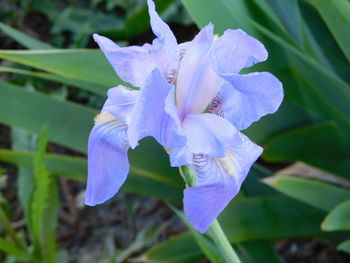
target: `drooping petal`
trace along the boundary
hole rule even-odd
[[[236,139],[231,145],[227,146],[226,157],[218,159],[211,158],[207,155],[194,155],[194,166],[197,177],[196,186],[188,188],[184,190],[184,211],[188,219],[199,232],[204,233],[209,227],[212,222],[223,210],[232,199],[236,196],[240,189],[241,185],[248,173],[251,166],[262,153],[262,148],[252,142],[242,134],[236,133]]]
[[[177,42],[171,30],[161,19],[156,12],[153,1],[148,0],[149,11],[152,29],[157,37],[153,42],[153,45],[147,44],[139,46],[120,47],[112,41],[105,37],[95,34],[93,35],[94,39],[98,44],[119,77],[126,82],[130,83],[136,87],[143,87],[150,73],[154,68],[158,67],[164,75],[165,77],[174,78],[178,67],[178,53]]]
[[[187,115],[185,119],[182,123],[183,130],[186,136],[187,140],[187,145],[189,149],[192,153],[198,153],[207,154],[211,156],[217,158],[224,157],[226,150],[225,145],[232,143],[234,136],[237,132],[234,126],[228,121],[218,116],[207,113],[202,114],[195,114]]]
[[[134,90],[124,86],[120,85],[119,86],[112,88],[108,90],[108,98],[105,103],[100,113],[107,112],[113,115],[114,117],[127,123],[129,123],[129,120],[132,109],[140,93],[140,90]]]
[[[224,34],[215,41],[212,54],[212,61],[214,70],[219,74],[222,75],[233,73],[238,73],[241,69],[252,66],[254,64],[266,60],[268,55],[266,50],[264,46],[259,41],[252,37],[248,35],[243,31],[239,29],[235,30],[229,29],[224,32]]]
[[[180,122],[174,100],[174,86],[168,83],[158,69],[154,69],[141,92],[133,108],[129,124],[128,135],[129,141],[132,148],[136,147],[139,140],[147,136],[152,136],[162,145],[167,148],[172,148],[185,143],[185,138],[181,133],[180,126]]]
[[[213,35],[213,25],[209,24],[201,30],[192,42],[190,42],[182,59],[180,64],[177,81],[176,99],[182,119],[183,117],[189,114],[198,114],[203,112],[217,93],[223,80],[213,71],[210,55],[211,54],[214,40]]]
[[[241,74],[231,74],[223,77],[229,82],[222,86],[222,87],[217,98],[217,101],[209,111],[222,116],[231,122],[239,130],[247,128],[254,122],[260,119],[262,116],[273,113],[278,109],[283,99],[283,91],[281,82],[271,74],[266,72],[258,72],[260,73]]]
[[[102,203],[109,199],[118,192],[119,189],[126,179],[129,169],[129,164],[127,154],[129,146],[126,135],[126,131],[127,127],[125,123],[115,118],[110,113],[103,113],[97,116],[95,125],[89,136],[88,151],[88,177],[85,204],[90,205],[94,205]]]

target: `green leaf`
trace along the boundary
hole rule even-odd
[[[284,176],[275,176],[269,179],[269,185],[270,185],[279,191],[289,196],[298,200],[306,203],[327,212],[332,209],[340,203],[346,200],[350,199],[350,191],[342,188],[318,181],[314,180],[306,179]]]
[[[31,260],[31,256],[28,252],[24,250],[19,248],[8,241],[4,239],[0,238],[0,250],[6,253],[7,254],[12,255],[18,260],[28,261]]]
[[[164,242],[161,243],[145,253],[141,258],[146,258],[147,262],[158,263],[181,263],[192,262],[199,259],[203,257],[203,255],[200,249],[189,232],[187,232],[170,238]]]
[[[85,152],[88,136],[93,124],[93,118],[98,112],[90,108],[74,103],[61,101],[55,98],[39,93],[26,90],[12,84],[0,82],[0,122],[12,126],[18,127],[33,133],[39,134],[43,127],[47,127],[49,139],[54,142],[78,151]]]
[[[225,233],[231,242],[234,243],[265,239],[266,240],[273,240],[281,238],[286,238],[302,236],[315,236],[323,234],[319,226],[325,214],[319,210],[287,197],[279,195],[274,196],[234,199],[223,212],[219,217],[220,221]],[[192,235],[188,232],[186,232],[159,244],[146,253],[144,257],[151,262],[169,262],[173,263],[190,262],[203,257],[203,255],[193,239]],[[266,248],[268,245],[260,245]]]
[[[267,143],[264,153],[264,157],[271,161],[300,160],[311,158],[316,158],[335,159],[344,158],[348,153],[346,149],[347,148],[339,132],[338,126],[333,122],[326,122],[324,123],[311,125],[299,128],[283,133],[274,137],[269,141]]]
[[[337,250],[343,251],[347,253],[350,253],[350,240],[346,240],[344,241],[337,246]]]
[[[311,207],[298,201],[279,195],[274,196],[245,198],[240,200],[234,199],[226,208],[218,218],[226,234],[231,242],[239,242],[248,240],[267,239],[274,239],[299,236],[299,235],[310,236],[321,234],[322,232],[319,226],[325,214],[319,210]]]
[[[350,222],[349,217],[350,219],[350,200],[348,200],[336,206],[327,216],[322,223],[321,228],[325,231],[333,231],[346,230],[350,230]]]
[[[121,83],[121,82],[107,61],[102,52],[98,50],[78,49],[57,49],[53,50],[44,50],[22,51],[16,51],[0,50],[0,58],[11,61],[30,66],[73,80],[86,82],[109,88],[116,86]]]
[[[278,17],[281,22],[290,33],[297,42],[301,43],[302,41],[302,36],[301,32],[302,26],[302,22],[298,1],[292,0],[286,0],[282,2],[278,0],[266,0],[269,5],[274,11]],[[257,1],[258,5],[259,3],[260,2],[265,2],[263,1]]]
[[[201,235],[198,231],[194,229],[185,216],[181,211],[173,207],[171,207],[173,211],[177,214],[187,227],[197,244],[200,248],[204,255],[213,263],[220,263],[225,262],[223,257],[222,257],[212,241],[209,240],[205,235]]]
[[[26,76],[31,77],[39,78],[42,79],[52,81],[71,86],[77,87],[84,90],[89,91],[94,93],[105,97],[107,93],[107,88],[104,86],[100,86],[96,84],[92,84],[87,82],[76,80],[75,80],[60,76],[42,72],[33,71],[14,68],[4,67],[0,67],[0,72],[12,73]]]
[[[161,167],[152,170],[151,164],[147,167],[143,168],[139,168],[132,164],[130,173],[126,182],[122,187],[123,190],[134,193],[157,198],[167,201],[174,204],[182,204],[182,195],[181,193],[183,185],[179,175],[174,171],[173,175],[164,170],[164,174],[160,172]],[[86,181],[87,175],[87,160],[84,158],[53,154],[45,154],[44,160],[47,171],[51,174],[62,176],[66,178],[82,182]],[[4,150],[0,150],[0,161],[17,165],[21,165],[25,167],[32,168],[33,166],[32,162],[34,154],[30,152],[23,152]],[[148,141],[143,141],[139,147],[145,147],[145,151],[149,151],[151,147],[147,145]]]
[[[17,190],[17,194],[20,202],[24,211],[25,217],[27,222],[29,222],[29,217],[30,198],[32,193],[33,187],[33,172],[30,168],[23,166],[19,166],[18,169]],[[12,149],[21,151],[34,151],[36,146],[36,141],[38,136],[27,132],[27,131],[13,127],[11,130],[12,145]]]
[[[259,240],[255,241],[250,241],[242,242],[238,244],[239,249],[241,250],[243,254],[243,258],[247,258],[245,259],[247,260],[242,262],[252,263],[284,263],[284,260],[279,256],[274,247],[272,243],[273,242],[262,240]]]
[[[308,0],[308,2],[312,4],[318,11],[322,17],[335,38],[340,47],[347,58],[350,63],[350,45],[349,47],[350,39],[350,15],[349,17],[350,11],[350,5],[349,1],[345,0]]]
[[[32,235],[34,246],[34,254],[37,258],[43,260],[44,258],[46,262],[53,263],[55,262],[56,253],[55,230],[57,226],[58,218],[59,201],[58,200],[58,190],[55,179],[47,171],[45,167],[44,158],[47,146],[47,131],[45,128],[38,141],[38,149],[34,156],[34,186],[32,194],[30,210],[30,228]]]
[[[5,24],[0,22],[0,29],[5,33],[22,45],[27,48],[30,49],[54,49],[54,47],[49,44],[46,43],[36,39],[24,33]]]
[[[307,126],[299,128],[277,135],[265,144],[265,150],[263,154],[263,157],[270,161],[276,162],[291,161],[301,161],[328,171],[340,176],[349,178],[348,168],[350,170],[350,160],[347,149],[349,143],[344,141],[344,137],[340,133],[337,125],[336,125],[331,121]]]
[[[45,166],[47,170],[50,174],[59,175],[69,179],[82,182],[86,181],[87,163],[86,158],[76,157],[47,153],[44,157]],[[35,153],[31,152],[19,151],[4,150],[0,150],[0,161],[8,163],[25,167],[29,169],[33,169],[33,161]]]

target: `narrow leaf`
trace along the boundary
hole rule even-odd
[[[54,47],[49,44],[46,43],[36,39],[35,38],[24,33],[5,24],[1,22],[0,23],[0,29],[5,33],[22,45],[27,48],[30,49],[54,49]]]

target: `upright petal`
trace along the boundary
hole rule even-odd
[[[202,114],[195,114],[187,115],[185,119],[182,123],[183,130],[186,136],[187,140],[187,145],[189,149],[192,153],[196,153],[207,154],[211,156],[211,157],[220,158],[225,156],[226,150],[225,145],[231,144],[234,137],[237,132],[234,126],[228,121],[218,116],[207,113]]]
[[[173,80],[178,68],[178,53],[177,42],[171,30],[161,19],[156,12],[153,1],[148,0],[149,11],[152,29],[157,38],[153,41],[152,45],[148,44],[141,46],[120,47],[112,41],[105,37],[94,34],[93,37],[98,44],[119,77],[126,82],[130,83],[136,87],[143,87],[149,75],[154,68],[158,67],[166,78]]]
[[[254,73],[241,75],[239,74],[230,74],[223,77],[229,82],[222,86],[218,96],[215,101],[214,105],[209,110],[209,112],[215,113],[229,120],[239,130],[247,128],[254,122],[258,120],[264,115],[274,113],[279,107],[283,99],[283,91],[281,82],[271,74],[266,72],[261,72],[259,73]]]
[[[154,1],[150,0],[147,0],[149,11],[151,25],[153,33],[158,37],[152,41],[152,51],[154,54],[157,66],[163,74],[169,83],[173,83],[175,79],[175,75],[177,74],[177,70],[179,65],[179,54],[177,41],[174,35],[168,25],[160,18],[155,9]]]
[[[182,120],[187,114],[198,114],[203,112],[217,93],[223,80],[214,72],[211,64],[210,55],[212,51],[213,43],[214,39],[213,34],[213,25],[209,24],[199,32],[199,33],[192,42],[190,42],[182,59],[180,64],[177,81],[176,99],[180,112]]]
[[[134,90],[124,86],[120,85],[119,86],[112,88],[108,90],[108,98],[105,103],[100,113],[107,112],[113,115],[114,117],[127,123],[129,123],[129,120],[132,109],[140,93],[140,90]]]
[[[156,63],[153,55],[151,45],[147,44],[140,46],[120,47],[107,38],[96,34],[93,35],[95,41],[96,41],[110,63],[114,69],[116,73],[122,80],[131,84],[136,87],[142,87],[152,69],[156,67]]]
[[[141,92],[139,97],[133,109],[130,120],[128,132],[128,137],[132,148],[136,147],[139,140],[147,136],[152,136],[162,145],[167,148],[172,148],[185,143],[185,138],[181,133],[180,122],[174,100],[174,86],[168,83],[158,69],[154,69]]]
[[[88,177],[85,203],[88,205],[96,205],[104,202],[116,194],[119,189],[126,179],[129,169],[129,164],[127,156],[127,153],[129,146],[126,136],[126,131],[127,127],[125,123],[115,118],[110,113],[103,113],[95,119],[96,123],[90,134],[88,146]]]
[[[240,133],[236,133],[236,139],[231,145],[227,146],[226,157],[218,159],[211,158],[207,155],[194,155],[194,166],[197,177],[196,186],[188,188],[184,190],[184,211],[188,219],[199,232],[204,233],[209,227],[212,222],[223,210],[232,199],[236,196],[240,189],[241,185],[248,173],[251,166],[262,153],[262,148],[253,143],[246,137]]]
[[[252,37],[248,35],[243,31],[239,29],[235,30],[229,29],[224,32],[224,34],[216,40],[213,49],[212,56],[212,60],[213,66],[215,70],[218,74],[223,75],[233,73],[238,73],[241,69],[252,66],[255,63],[263,61],[267,59],[267,52],[263,45],[259,41]]]

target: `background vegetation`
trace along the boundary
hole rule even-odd
[[[86,146],[93,119],[106,97],[106,90],[120,83],[107,61],[90,38],[93,32],[110,37],[121,45],[139,44],[153,40],[145,1],[133,0],[52,1],[38,0],[26,1],[0,0],[0,60],[0,160],[2,164],[0,172],[0,262],[11,262],[193,262],[206,259],[212,262],[223,262],[208,237],[200,235],[184,222],[181,212],[174,207],[181,208],[183,184],[177,170],[168,166],[167,156],[156,142],[146,138],[137,150],[130,152],[131,174],[118,198],[99,208],[84,208],[82,204],[84,184],[86,177]],[[268,61],[254,66],[251,71],[270,71],[278,77],[284,85],[285,99],[278,113],[264,118],[244,132],[265,149],[262,158],[252,169],[239,196],[227,207],[219,219],[232,244],[238,249],[244,261],[250,263],[299,262],[349,262],[350,244],[350,173],[350,2],[345,0],[157,0],[156,5],[161,15],[171,26],[180,42],[191,40],[201,27],[212,21],[218,34],[229,28],[241,28],[264,43],[269,53]],[[308,251],[302,249],[305,243],[310,246]]]

